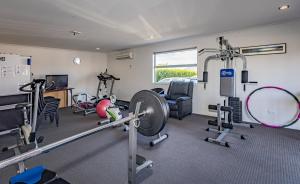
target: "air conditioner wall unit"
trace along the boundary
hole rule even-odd
[[[127,50],[123,50],[116,52],[115,59],[120,60],[124,60],[131,59],[135,58],[133,56],[133,51],[130,49],[125,49]]]

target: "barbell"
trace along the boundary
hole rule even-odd
[[[137,129],[139,133],[145,136],[153,136],[158,134],[164,128],[169,116],[169,107],[167,102],[165,99],[155,92],[150,90],[144,90],[137,92],[132,98],[129,107],[129,112],[134,112],[135,109],[138,102],[141,102],[140,111],[145,112],[142,116],[139,117],[140,125]]]
[[[7,159],[0,162],[0,169],[4,168],[8,166],[31,158],[50,151],[64,145],[75,141],[85,137],[96,133],[104,129],[117,126],[136,119],[138,123],[138,126],[135,126],[140,134],[147,136],[153,136],[157,134],[165,127],[167,120],[169,116],[169,107],[165,99],[155,92],[148,90],[143,90],[136,93],[132,98],[129,107],[129,112],[130,112],[128,116],[116,121],[94,128],[72,136],[50,144],[37,148],[16,156]],[[135,112],[137,108],[140,112]]]

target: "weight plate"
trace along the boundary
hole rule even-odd
[[[138,92],[132,97],[129,107],[129,112],[135,112],[136,104],[141,101],[140,113],[141,112],[145,111],[150,112],[144,115],[139,117],[140,121],[140,125],[138,128],[138,132],[143,135],[146,136],[153,136],[158,134],[164,127],[168,119],[169,115],[169,107],[165,99],[155,92],[153,91],[147,90],[143,90]]]

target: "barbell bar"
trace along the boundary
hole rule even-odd
[[[137,108],[142,111],[136,115],[130,112],[128,116],[123,118],[101,126],[83,132],[72,136],[47,145],[43,146],[13,157],[0,161],[0,170],[10,165],[16,164],[18,163],[39,155],[50,151],[64,145],[85,137],[96,133],[104,129],[117,126],[133,120],[137,119],[139,123],[139,126],[135,126],[140,133],[146,136],[150,136],[154,135],[158,133],[162,130],[166,123],[167,117],[164,116],[168,115],[169,111],[167,104],[164,98],[160,97],[157,93],[149,90],[142,90],[134,95],[131,101],[130,105],[130,109]],[[157,115],[159,115],[161,119],[158,121],[149,122],[153,120],[157,120]],[[139,129],[143,127],[142,131]],[[150,126],[154,126],[154,129]]]
[[[70,143],[79,139],[96,133],[104,129],[119,125],[120,124],[127,122],[133,119],[133,115],[129,113],[129,116],[108,124],[94,128],[78,134],[72,136],[61,140],[32,150],[22,154],[12,157],[0,162],[0,169],[4,168],[8,166],[31,158],[41,154],[52,150],[65,144]]]

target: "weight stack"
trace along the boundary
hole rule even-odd
[[[233,122],[236,123],[241,123],[242,121],[242,101],[239,101],[241,100],[237,97],[229,97],[229,103],[228,105],[232,107],[233,107]]]

